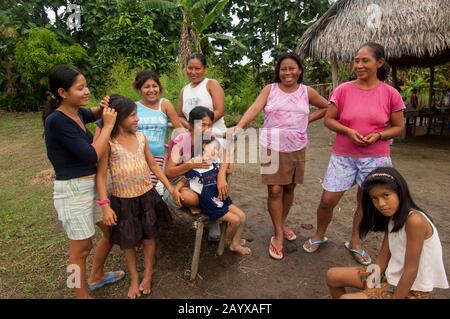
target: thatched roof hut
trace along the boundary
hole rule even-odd
[[[450,60],[450,0],[339,0],[305,32],[299,41],[297,48],[297,52],[304,56],[330,60],[334,54],[338,60],[350,62],[358,49],[364,42],[373,41],[382,44],[385,48],[388,61],[398,61],[401,66],[415,65],[430,66],[430,58],[435,62],[441,62]]]
[[[329,10],[312,25],[303,35],[299,41],[296,51],[302,56],[323,59],[330,59],[333,63],[333,82],[337,83],[337,72],[336,61],[350,62],[361,45],[366,42],[370,41],[382,44],[385,48],[387,59],[393,70],[396,77],[396,67],[419,66],[431,67],[434,74],[434,65],[450,61],[450,0],[339,0],[331,6]]]

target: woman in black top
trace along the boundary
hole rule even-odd
[[[95,232],[93,209],[95,194],[95,177],[98,159],[105,153],[112,129],[116,119],[116,112],[108,107],[102,107],[89,109],[80,107],[87,105],[90,93],[85,78],[81,72],[72,66],[68,65],[56,65],[49,74],[49,88],[54,97],[49,103],[43,114],[45,130],[45,140],[48,157],[54,168],[56,177],[54,185],[54,204],[64,228],[70,241],[68,273],[69,277],[67,281],[69,288],[74,288],[78,298],[91,298],[84,281],[86,266],[86,259],[92,248],[91,238]],[[90,281],[89,288],[94,289],[123,278],[124,272],[103,273],[103,265],[109,252],[108,246],[98,245],[105,249],[97,249]],[[103,119],[104,127],[98,139],[94,143],[92,134],[84,125],[100,118]],[[101,230],[107,231],[107,227]]]

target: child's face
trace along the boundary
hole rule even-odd
[[[376,185],[368,192],[376,209],[382,214],[387,217],[393,216],[397,211],[399,207],[400,202],[397,193],[389,188],[380,185]]]
[[[146,100],[150,102],[154,102],[158,100],[160,98],[161,90],[161,89],[155,80],[151,79],[148,79],[142,86],[140,90],[140,93],[142,97]]]
[[[139,119],[137,115],[137,111],[135,108],[132,113],[119,124],[120,127],[125,131],[134,133],[137,132]]]
[[[66,91],[63,88],[59,89],[59,94],[63,97],[65,102],[74,105],[81,106],[85,106],[88,104],[90,92],[87,86],[86,78],[80,73],[76,78],[72,86]]]
[[[218,158],[219,153],[219,149],[217,141],[214,141],[210,143],[205,145],[203,151],[203,158],[206,160],[214,160]]]

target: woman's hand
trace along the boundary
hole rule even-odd
[[[364,138],[360,133],[355,130],[351,129],[348,129],[347,134],[347,136],[351,139],[353,143],[359,146],[367,146],[368,144],[364,139]]]
[[[371,133],[363,138],[363,139],[366,143],[370,145],[373,144],[379,140],[381,140],[381,136],[380,133],[376,132],[377,133]]]
[[[197,156],[193,158],[187,162],[191,165],[191,169],[206,169],[210,167],[211,166],[211,162],[207,161],[204,160],[202,156]]]
[[[217,185],[219,197],[221,200],[225,200],[228,196],[228,184],[225,177],[224,176],[218,175],[217,180]]]
[[[181,201],[184,201],[184,199],[181,194],[176,188],[172,187],[169,191],[177,205],[182,206]]]
[[[117,216],[113,210],[109,205],[104,205],[102,206],[103,216],[103,223],[107,226],[113,226],[117,225]]]
[[[110,98],[109,96],[105,96],[101,101],[100,104],[100,108],[103,110],[109,107]]]
[[[102,118],[103,122],[103,127],[108,127],[112,129],[113,128],[116,121],[117,113],[114,109],[108,107],[103,110]]]
[[[236,136],[243,132],[243,129],[241,127],[237,126],[232,126],[234,127],[227,128],[227,132],[226,135],[227,137],[230,136],[234,138]]]

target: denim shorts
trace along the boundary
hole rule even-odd
[[[361,186],[367,175],[375,169],[381,167],[392,166],[392,162],[390,157],[366,157],[362,158],[332,155],[322,184],[323,189],[330,192],[340,192],[348,190],[356,184]]]
[[[95,193],[95,179],[93,176],[88,178],[78,178],[67,180],[56,180],[54,183],[54,191],[53,195],[55,208],[58,214],[58,218],[62,223],[62,225],[70,240],[82,240],[91,238],[95,233],[94,218],[93,214]]]

